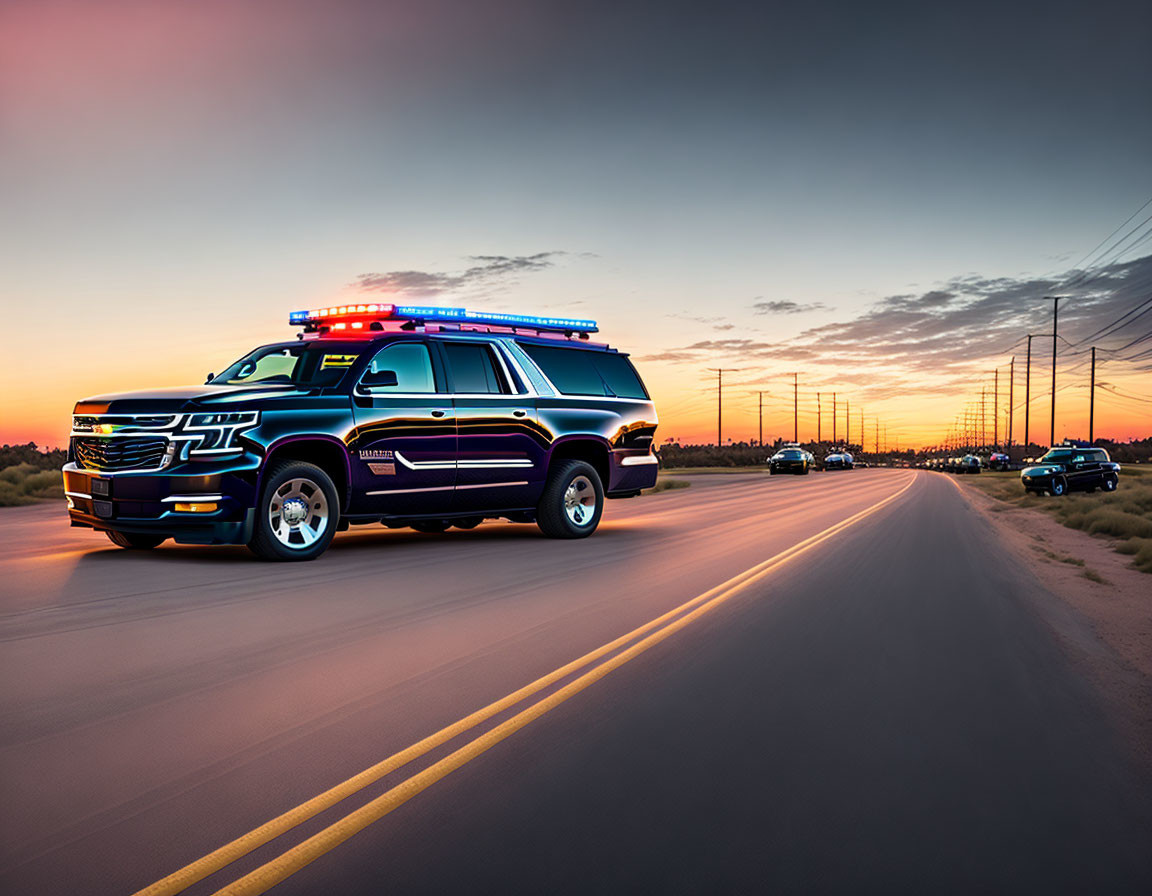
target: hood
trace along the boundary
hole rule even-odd
[[[1062,464],[1056,463],[1046,463],[1027,467],[1022,470],[1022,476],[1041,474],[1041,475],[1054,472],[1063,472],[1065,468]]]
[[[306,393],[294,386],[285,384],[265,385],[218,385],[211,383],[193,386],[174,387],[109,394],[90,397],[77,402],[74,412],[80,414],[178,412],[205,407],[242,405],[246,402],[275,397],[299,396]]]

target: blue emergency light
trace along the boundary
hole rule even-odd
[[[591,333],[598,332],[597,323],[592,320],[492,312],[479,312],[452,307],[398,305],[373,303],[334,306],[320,309],[290,312],[289,324],[304,326],[325,324],[339,326],[338,322],[348,323],[354,321],[362,326],[365,321],[385,320],[488,325],[545,330]]]

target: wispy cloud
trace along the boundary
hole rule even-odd
[[[974,273],[955,277],[922,293],[887,296],[856,318],[809,328],[793,339],[776,343],[746,339],[711,339],[665,350],[642,360],[701,363],[707,361],[805,364],[852,370],[852,381],[864,385],[868,369],[900,369],[917,385],[926,377],[961,380],[979,363],[1011,352],[1028,333],[1050,333],[1052,304],[1042,298],[1054,294],[1067,296],[1060,309],[1060,334],[1072,343],[1084,339],[1152,294],[1152,255],[1103,267],[1085,276],[1075,270],[1054,278],[985,277]],[[874,379],[894,384],[896,376],[886,371]],[[1140,335],[1122,330],[1116,337]],[[793,313],[790,309],[777,307],[776,313]],[[762,303],[780,306],[795,303]]]
[[[562,251],[550,251],[523,256],[483,255],[465,257],[472,265],[459,272],[437,272],[406,270],[361,274],[353,281],[352,288],[368,292],[383,292],[396,295],[419,297],[433,297],[438,295],[491,285],[497,282],[509,283],[522,274],[537,272],[554,266],[556,259],[567,254]]]
[[[824,310],[828,307],[822,303],[800,303],[789,300],[760,300],[753,303],[752,308],[756,314],[794,314],[820,310]]]

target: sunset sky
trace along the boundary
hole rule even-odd
[[[1009,357],[1016,355],[1020,401],[1025,333],[1051,333],[1051,294],[1062,295],[1056,436],[1087,435],[1087,345],[1099,345],[1096,435],[1122,439],[1152,435],[1152,311],[1152,223],[1152,108],[1152,9],[1147,2],[734,4],[503,0],[53,3],[0,0],[0,300],[8,325],[8,380],[0,399],[0,442],[64,443],[73,401],[89,394],[202,381],[254,345],[291,336],[287,312],[360,297],[597,318],[605,340],[632,353],[658,404],[662,439],[716,440],[715,367],[733,368],[726,376],[724,439],[756,437],[756,390],[765,390],[765,437],[792,435],[792,371],[800,372],[801,439],[815,437],[816,391],[851,401],[853,431],[861,408],[903,446],[938,442],[999,368],[1005,397]],[[1033,440],[1046,440],[1051,339],[1033,341]]]

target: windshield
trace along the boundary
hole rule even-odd
[[[1052,449],[1041,458],[1041,462],[1056,463],[1068,463],[1073,452],[1069,449]]]
[[[315,343],[266,346],[255,350],[222,371],[212,382],[232,385],[255,384],[273,385],[280,384],[311,388],[337,385],[358,357],[361,347],[352,345],[322,345]]]
[[[776,456],[783,459],[794,459],[802,457],[802,452],[796,449],[786,449],[778,452]]]

